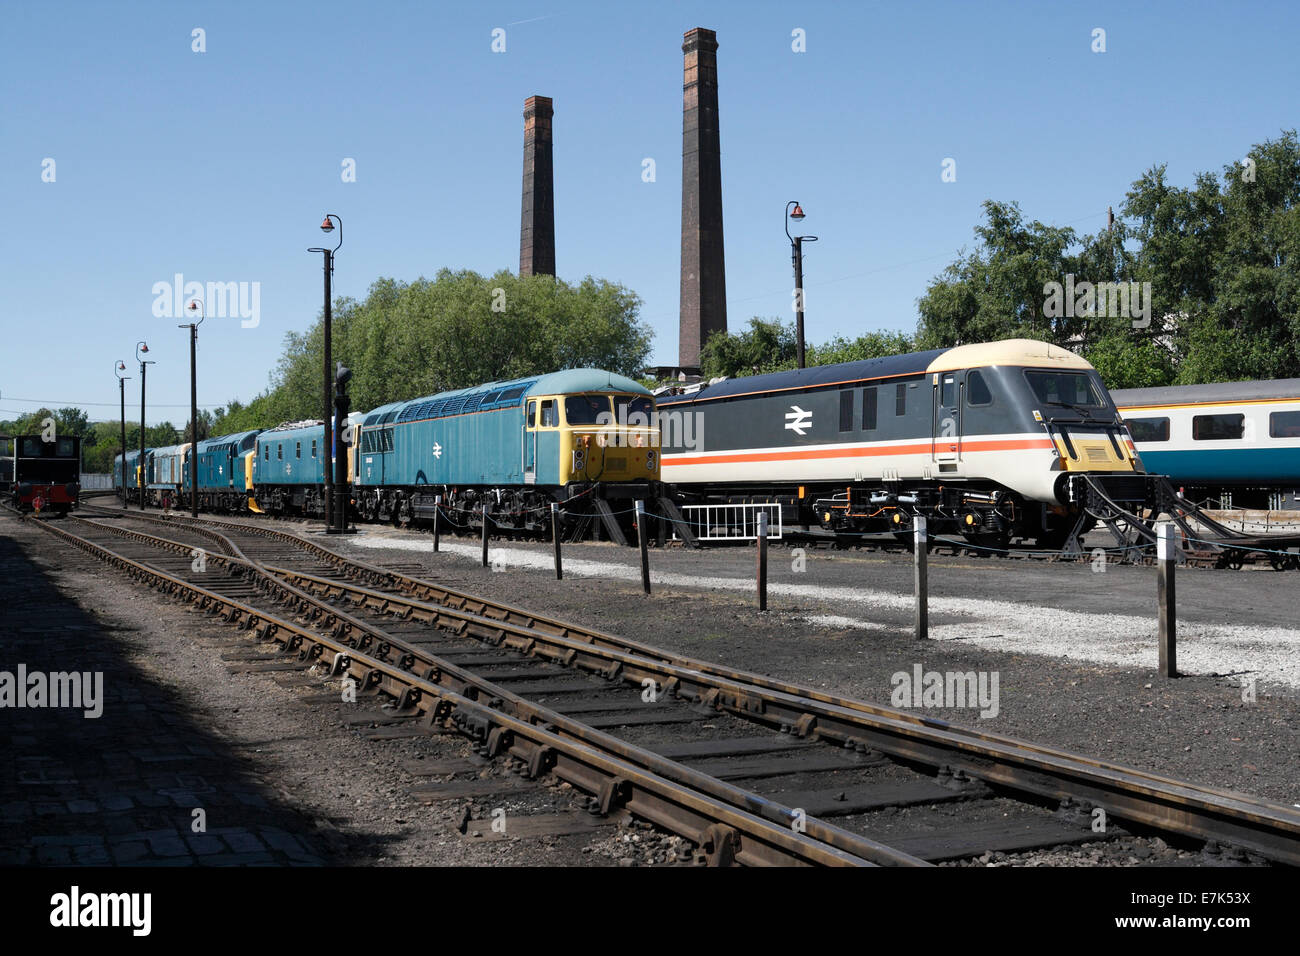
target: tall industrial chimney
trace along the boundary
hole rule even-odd
[[[684,53],[682,190],[679,364],[684,368],[699,367],[701,348],[712,333],[727,330],[718,106],[717,47],[715,31],[696,27],[685,34],[682,48]]]
[[[519,272],[521,276],[539,274],[556,275],[555,248],[552,131],[553,104],[550,97],[532,96],[526,100],[524,112],[525,128]]]

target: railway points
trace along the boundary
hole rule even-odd
[[[408,574],[395,570],[385,571],[363,559],[363,568],[352,573],[365,580],[351,584],[337,573],[339,570],[346,570],[348,562],[340,558],[329,557],[319,546],[304,539],[295,539],[282,531],[266,529],[265,525],[256,525],[249,521],[210,521],[209,519],[194,523],[173,516],[167,519],[151,516],[140,517],[138,514],[118,515],[94,520],[74,520],[73,523],[82,529],[82,533],[90,533],[103,539],[121,539],[133,542],[134,555],[145,542],[156,537],[159,526],[165,530],[168,538],[175,543],[170,546],[173,551],[179,551],[182,565],[188,558],[190,551],[200,547],[196,542],[205,540],[210,544],[219,544],[223,539],[226,543],[220,549],[229,552],[231,543],[238,539],[241,543],[235,553],[243,552],[246,547],[250,557],[256,553],[255,562],[271,570],[279,567],[290,556],[290,552],[304,552],[313,555],[315,564],[319,567],[322,558],[333,568],[320,568],[317,572],[291,572],[287,570],[272,570],[272,573],[283,583],[261,589],[276,592],[286,585],[293,589],[292,593],[297,596],[290,596],[290,604],[297,612],[296,618],[302,621],[304,613],[310,612],[308,617],[323,615],[322,623],[329,625],[329,622],[334,621],[333,629],[328,633],[337,638],[341,634],[350,634],[358,649],[356,657],[361,658],[364,650],[373,650],[376,646],[388,649],[388,654],[381,657],[393,656],[399,658],[399,672],[408,669],[417,674],[421,668],[416,662],[423,652],[418,644],[408,648],[408,652],[416,656],[408,663],[408,654],[401,654],[403,640],[387,630],[391,625],[384,624],[365,624],[350,612],[341,616],[324,605],[314,605],[312,599],[307,597],[308,593],[316,593],[318,598],[334,599],[335,606],[339,598],[347,598],[346,604],[351,604],[363,609],[373,609],[381,615],[396,616],[395,620],[406,621],[415,616],[418,619],[431,613],[439,628],[451,627],[453,633],[465,633],[464,628],[468,625],[470,633],[478,633],[480,640],[486,638],[487,646],[480,652],[472,652],[468,647],[459,653],[468,655],[465,659],[476,662],[478,664],[484,663],[484,656],[491,653],[492,647],[517,649],[525,652],[523,660],[511,664],[514,659],[507,654],[495,665],[496,673],[504,677],[506,674],[514,675],[519,663],[527,663],[530,657],[546,660],[551,659],[553,664],[562,662],[571,652],[566,650],[564,633],[569,632],[580,634],[578,631],[572,631],[571,624],[562,627],[558,635],[550,636],[550,625],[542,632],[536,630],[536,621],[541,620],[536,617],[537,612],[535,610],[531,612],[517,612],[518,614],[526,615],[530,623],[521,632],[519,637],[506,640],[500,636],[492,637],[496,626],[489,623],[495,618],[496,612],[488,612],[486,631],[482,631],[484,624],[473,624],[473,613],[476,611],[478,599],[470,599],[470,604],[466,605],[464,600],[454,598],[454,592],[439,591],[441,603],[460,607],[462,623],[457,624],[455,620],[445,621],[444,618],[456,618],[454,613],[432,609],[426,601],[433,595],[425,585],[399,586],[396,591],[391,590],[394,584],[409,577],[409,562],[407,563]],[[448,674],[453,675],[451,687],[459,687],[459,693],[463,695],[471,685],[494,696],[496,703],[490,705],[492,713],[488,715],[480,710],[472,703],[473,697],[479,697],[481,699],[481,693],[470,696],[470,703],[462,702],[458,711],[456,705],[452,705],[451,710],[463,715],[472,714],[478,721],[487,716],[487,724],[483,725],[482,735],[477,738],[481,751],[498,755],[508,752],[516,758],[527,761],[532,760],[535,763],[538,758],[535,756],[542,751],[521,742],[513,746],[503,742],[511,739],[510,734],[523,734],[525,737],[528,733],[524,725],[513,724],[504,714],[514,711],[515,715],[535,713],[531,708],[537,706],[528,702],[526,688],[531,686],[534,689],[548,682],[563,684],[567,680],[562,672],[547,673],[545,664],[535,674],[522,673],[510,679],[522,682],[518,686],[518,693],[525,694],[525,699],[514,701],[513,692],[501,689],[492,683],[489,691],[486,685],[478,684],[482,678],[475,678],[447,662],[434,663],[435,670],[441,676],[445,688]],[[597,716],[606,715],[602,720],[594,721],[594,728],[602,726],[626,728],[620,733],[634,740],[641,734],[644,742],[644,735],[649,734],[651,743],[646,744],[653,750],[664,745],[655,741],[655,729],[660,731],[658,740],[662,741],[662,730],[664,724],[672,726],[674,731],[680,731],[683,722],[689,723],[689,719],[685,714],[680,719],[668,712],[653,715],[653,720],[647,720],[644,712],[633,719],[626,713],[627,703],[619,704],[607,698],[598,704],[595,698],[589,707],[579,708],[573,718],[559,718],[544,708],[547,717],[544,719],[557,724],[565,731],[589,742],[607,743],[605,733],[588,726],[592,719],[586,718],[587,724],[584,721],[584,710],[595,713]],[[1050,847],[1070,846],[1089,841],[1081,839],[1072,839],[1058,831],[1059,818],[1055,822],[1040,821],[1037,824],[1027,817],[1018,836],[1005,829],[1000,830],[993,824],[993,817],[988,821],[992,829],[975,826],[976,840],[988,840],[1002,847],[998,852],[1014,854],[1017,851],[1045,851]],[[675,695],[682,695],[681,685],[670,682],[686,680],[689,683],[693,672],[673,670],[661,653],[658,654],[660,662],[648,663],[640,651],[641,645],[636,646],[637,654],[631,658],[614,657],[605,662],[579,668],[606,673],[605,684],[611,675],[618,676],[621,670],[627,671],[623,675],[625,682],[630,676],[634,678],[638,674],[637,668],[648,668],[647,672],[658,676],[663,682],[663,687],[674,686]],[[892,852],[896,852],[899,848],[911,848],[939,862],[948,859],[956,861],[976,855],[971,853],[971,845],[969,841],[955,840],[951,837],[919,839],[916,832],[910,837],[904,831],[895,838],[897,845]],[[371,661],[366,672],[366,680],[375,679],[381,688],[403,698],[409,712],[413,703],[420,701],[420,694],[436,694],[438,691],[422,685],[413,695],[411,688],[415,686],[408,678],[381,666],[377,677],[376,662]],[[798,772],[780,764],[789,757],[776,761],[777,765],[761,771],[754,767],[738,772],[757,774],[760,780],[774,773],[778,780],[786,777],[784,789],[778,784],[770,799],[779,800],[783,792],[792,795],[804,803],[818,805],[818,787],[815,784],[810,791],[806,787],[804,791],[789,790],[789,779],[798,779],[791,776]],[[796,723],[802,726],[802,731],[796,735],[802,739],[810,726],[817,726],[820,721],[821,730],[808,736],[812,739],[831,733],[831,739],[834,739],[834,732],[831,729],[837,719],[831,711],[814,719],[810,725],[804,721],[818,707],[807,703],[800,705],[804,709],[793,713],[804,713],[804,718],[796,721],[792,714],[786,727],[793,729]],[[726,831],[732,834],[723,841],[726,845],[736,845],[749,848],[741,852],[741,857],[756,861],[764,855],[753,856],[755,846],[766,846],[768,849],[762,852],[776,852],[767,841],[771,838],[763,835],[761,825],[758,833],[744,833],[743,827],[740,828],[742,835],[736,836],[736,829]],[[948,810],[939,809],[939,804],[934,804],[935,810],[923,812],[923,807],[934,802],[933,793],[929,799],[920,799],[918,793],[904,802],[913,808],[906,812],[916,821],[916,814],[921,812],[923,821],[920,829],[933,829]],[[644,794],[641,794],[640,787],[645,786],[649,788],[647,792],[655,792],[654,788],[667,786],[657,778],[636,778],[636,795],[626,800],[626,805],[635,814],[639,808],[642,811],[646,808]],[[640,756],[640,750],[629,751],[622,755],[647,761],[660,774],[666,773],[670,782],[677,776],[677,785],[681,785],[683,779],[690,779],[689,774],[681,778],[682,769],[671,761],[667,765]],[[725,783],[710,784],[714,798],[720,798],[725,805],[729,799],[733,805],[752,805],[752,800],[739,795]],[[251,613],[247,608],[241,612],[229,600],[210,595],[199,599],[211,604],[210,611],[222,610],[223,615],[229,618],[231,615],[238,619],[240,613],[246,616]],[[1016,669],[1019,671],[1012,686],[1019,686],[1022,693],[1025,685],[1019,682],[1029,679],[1029,675],[1035,675],[1034,680],[1038,680],[1042,675],[1037,675],[1038,664],[1026,665],[1027,655],[1018,655]],[[962,800],[991,798],[1000,799],[1002,794],[984,794],[981,789],[988,784],[977,780],[974,784],[963,784],[956,789],[962,793]],[[377,736],[385,736],[383,723],[398,731],[394,736],[402,738],[409,735],[410,723],[403,727],[403,719],[409,716],[400,712],[385,722],[380,718]],[[457,557],[443,552],[436,556],[441,563],[439,579],[444,588],[449,574],[454,574]],[[865,849],[854,842],[851,831],[835,836],[832,845],[834,845],[834,840],[840,841],[839,845],[854,847],[854,853],[861,858],[869,858],[871,852],[885,852],[883,849],[873,851]],[[866,750],[857,753],[867,753],[869,765],[873,759],[871,754],[890,753],[889,746],[879,750],[880,740],[870,735],[879,731],[862,731],[863,737],[851,736],[848,739],[859,739],[865,743],[870,738],[877,746],[867,746]],[[739,713],[741,717],[749,707],[743,702],[756,692],[753,688],[734,700],[730,706],[722,706],[723,711]],[[709,608],[710,611],[732,619],[729,623],[734,628],[736,619],[740,613],[734,607],[728,607],[726,601],[716,602],[718,606]],[[710,850],[704,845],[708,841],[697,841],[697,849],[702,851],[702,858],[718,862],[732,852],[724,847],[721,859],[715,846]],[[500,581],[503,578],[502,572],[475,570],[478,585],[490,587],[493,580]],[[547,694],[559,694],[560,703],[555,704],[562,713],[565,694],[592,693],[596,688],[589,688],[587,692],[573,686],[547,691]],[[1071,812],[1075,817],[1078,813],[1073,811],[1081,811],[1085,817],[1094,804],[1085,799],[1076,806],[1070,801],[1054,808],[1058,816],[1064,807],[1073,807]],[[1294,702],[1264,694],[1263,709],[1271,714],[1274,707],[1294,706]],[[328,640],[323,641],[295,627],[293,631],[307,644],[298,643],[296,646],[327,646]],[[610,585],[616,591],[610,595],[610,606],[633,604],[625,595],[618,593],[619,589],[627,587],[616,582]],[[806,812],[806,808],[774,803],[772,811],[779,817],[784,814],[787,816],[796,812]],[[472,828],[477,820],[480,833],[483,827],[490,825],[490,818],[476,817],[470,812],[463,821],[466,828]],[[818,763],[816,773],[825,773],[829,770],[833,774],[856,773],[851,763],[833,770]],[[664,824],[666,820],[676,821],[667,825],[671,831],[675,825],[679,839],[682,835],[680,816],[659,817],[656,822]],[[598,785],[590,786],[593,800],[614,800],[612,793],[608,795]],[[552,652],[542,653],[538,645],[539,640],[544,645],[551,642],[556,644],[562,657],[554,657]],[[1193,697],[1199,694],[1214,697],[1219,688],[1212,685],[1196,688]],[[875,796],[870,799],[877,800],[879,799],[879,789],[884,783],[871,777],[874,782],[866,785],[868,791],[875,790]],[[214,565],[228,565],[239,558],[218,558],[215,549],[211,560],[214,562]],[[411,603],[411,599],[403,596],[403,592],[414,586],[421,600]],[[1142,851],[1131,859],[1137,859],[1151,855],[1151,845],[1142,844]],[[785,706],[780,704],[780,693],[786,693],[789,688],[778,693],[778,696],[764,706],[771,708]],[[391,556],[409,557],[413,552],[395,548]],[[399,696],[388,681],[399,681],[397,686],[407,687]],[[770,615],[757,616],[759,618],[754,624],[760,627],[768,622]],[[834,708],[838,696],[833,689],[827,701]],[[250,596],[245,581],[238,590],[239,595]],[[167,588],[185,590],[185,586],[174,580]],[[677,552],[685,558],[698,559],[700,556],[688,552]],[[487,729],[494,727],[504,731],[504,735],[489,734]],[[964,817],[965,823],[972,824],[979,815],[977,810],[973,819],[969,814]],[[480,733],[472,725],[460,724],[462,731],[468,726],[472,735]],[[965,716],[967,717],[967,724],[981,722],[968,712]],[[699,602],[693,602],[693,616],[699,618]],[[1246,720],[1256,719],[1263,714],[1257,711],[1248,715]],[[538,766],[525,773],[525,776],[537,776]],[[1218,853],[1216,841],[1211,841],[1210,853]],[[262,638],[268,637],[266,625],[260,626]],[[1008,698],[1004,695],[1002,706],[997,709],[1000,712],[1007,706]],[[752,635],[756,627],[746,625],[745,632]],[[1033,706],[1023,709],[1018,716],[1022,719]],[[770,744],[760,748],[759,752],[772,752]],[[410,712],[409,718],[420,719],[420,712]],[[349,539],[349,547],[366,536]],[[1026,699],[1023,695],[1017,703],[1017,707],[1023,707]],[[578,724],[570,727],[566,721],[577,718]],[[504,620],[512,620],[516,612],[508,612]],[[572,776],[574,771],[570,770],[570,780],[582,779],[582,775]],[[156,549],[161,546],[155,540],[147,547]],[[308,655],[303,662],[304,666],[316,657]],[[984,648],[975,651],[976,654],[988,654],[990,652]],[[1077,788],[1079,793],[1091,793],[1086,787]],[[880,636],[892,637],[887,627]],[[949,648],[945,647],[938,653],[946,657]],[[357,643],[358,632],[368,636]],[[583,587],[590,602],[591,588]],[[1005,674],[1005,664],[994,669]],[[1202,741],[1196,741],[1198,746],[1197,760],[1200,758],[1199,748],[1203,745]],[[559,587],[564,583],[551,581],[550,586]],[[462,617],[465,610],[471,611],[471,618]],[[488,665],[489,675],[487,679],[490,683],[492,663]],[[826,649],[813,651],[814,654],[824,654]],[[858,808],[860,812],[872,813],[864,807]],[[833,835],[841,832],[833,827],[830,832]],[[872,697],[866,698],[880,700],[879,692]],[[1184,754],[1193,752],[1190,746],[1183,751]],[[840,638],[861,636],[851,633]],[[724,702],[728,693],[722,686]],[[915,789],[921,783],[907,784]],[[382,549],[372,551],[372,553],[381,555]],[[939,803],[945,805],[950,801],[946,798]],[[1254,858],[1253,853],[1247,853],[1245,858]],[[550,745],[558,745],[558,741],[550,740]],[[334,651],[336,654],[345,653],[344,649]],[[963,647],[960,653],[971,653]],[[711,697],[717,707],[717,696]],[[606,666],[615,666],[611,673]],[[786,645],[790,644],[789,639],[781,642]],[[764,661],[770,667],[770,657]],[[1052,665],[1044,667],[1050,673]],[[942,779],[943,767],[938,768]],[[935,659],[931,659],[931,665],[938,663]],[[953,773],[952,766],[948,766],[948,772]],[[1242,579],[1256,575],[1242,575]],[[506,707],[498,699],[506,700]],[[862,648],[856,649],[860,655],[863,652]],[[680,733],[677,733],[674,739],[680,739]],[[825,812],[834,812],[834,806]],[[426,678],[435,674],[431,670]],[[756,826],[753,820],[747,825]],[[863,670],[859,661],[858,671]],[[985,661],[985,667],[983,669],[987,671],[987,659]],[[1043,797],[1042,793],[1037,794],[1040,800]],[[62,536],[70,533],[65,529]],[[914,647],[910,653],[917,654]],[[710,692],[716,696],[717,689]],[[1174,704],[1166,702],[1167,708]],[[977,729],[984,732],[983,725]],[[784,806],[784,810],[777,809],[778,806]],[[574,650],[583,645],[574,645]],[[1019,810],[1014,818],[1019,819]],[[714,831],[715,836],[723,831]],[[927,650],[928,655],[936,652]],[[341,544],[335,540],[332,545]],[[948,643],[959,644],[957,640]],[[888,682],[888,676],[881,673]],[[1162,841],[1161,846],[1169,847]],[[673,745],[668,745],[671,753]],[[672,792],[671,787],[664,792]],[[980,739],[985,739],[981,732]],[[533,742],[540,746],[540,741]],[[374,591],[375,586],[381,590]],[[321,659],[329,659],[323,655]],[[595,695],[600,699],[603,695]],[[969,789],[974,786],[974,792]],[[292,660],[292,655],[290,655],[290,660]]]

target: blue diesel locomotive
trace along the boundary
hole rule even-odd
[[[591,497],[593,508],[607,509],[606,501],[656,497],[659,473],[658,430],[652,426],[654,402],[649,390],[630,378],[598,369],[574,369],[523,379],[487,384],[383,406],[366,414],[360,426],[353,470],[355,508],[362,519],[402,524],[434,520],[436,495],[457,523],[469,524],[485,502],[491,506],[496,527],[527,532],[548,528],[550,502],[579,500],[565,511],[581,511],[581,498]]]

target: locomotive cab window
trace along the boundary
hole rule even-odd
[[[646,396],[638,396],[621,395],[615,396],[616,414],[616,420],[638,426],[648,426],[653,419],[654,407],[653,399]],[[644,416],[645,420],[643,423],[639,418],[633,419],[636,415]]]
[[[1271,438],[1300,438],[1300,411],[1284,411],[1270,413],[1269,420],[1269,433]]]
[[[1048,371],[1036,371],[1026,370],[1024,374],[1036,397],[1045,404],[1069,406],[1073,405],[1094,408],[1104,407],[1099,398],[1088,375],[1082,372]]]
[[[557,427],[559,424],[558,409],[556,400],[552,399],[546,399],[541,402],[539,427]]]
[[[953,408],[956,392],[955,377],[952,375],[943,375],[940,393],[940,404],[946,408]]]
[[[1166,417],[1158,418],[1143,418],[1125,419],[1126,424],[1135,443],[1165,442],[1170,439],[1170,419]]]
[[[525,416],[525,423],[527,428],[534,428],[537,424],[537,408],[538,402],[534,400],[527,401]]]
[[[566,422],[570,425],[589,425],[601,423],[600,418],[603,412],[606,418],[606,425],[610,410],[609,397],[602,395],[576,395],[566,397],[564,404]]]
[[[277,460],[283,460],[283,445],[278,443],[277,448]]]
[[[301,460],[301,454],[302,448],[300,440],[299,442],[296,442],[296,458]]]
[[[269,444],[264,447],[264,460],[269,462],[269,456],[270,448]]]
[[[839,394],[839,432],[847,432],[853,430],[854,412],[854,401],[855,391],[851,389],[842,389]]]
[[[1222,414],[1220,415],[1205,415],[1193,416],[1192,424],[1193,440],[1240,440],[1244,435],[1244,414]]]
[[[967,376],[967,404],[971,406],[986,406],[992,403],[993,397],[982,373],[978,370],[971,370]]]

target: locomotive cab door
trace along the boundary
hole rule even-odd
[[[537,430],[537,419],[539,402],[535,399],[529,399],[525,406],[525,429],[523,435],[523,468],[524,484],[535,484],[536,480]]]
[[[933,373],[932,380],[933,401],[932,430],[932,460],[940,474],[956,473],[959,469],[962,447],[962,407],[961,398],[964,384],[962,373],[956,371]]]

